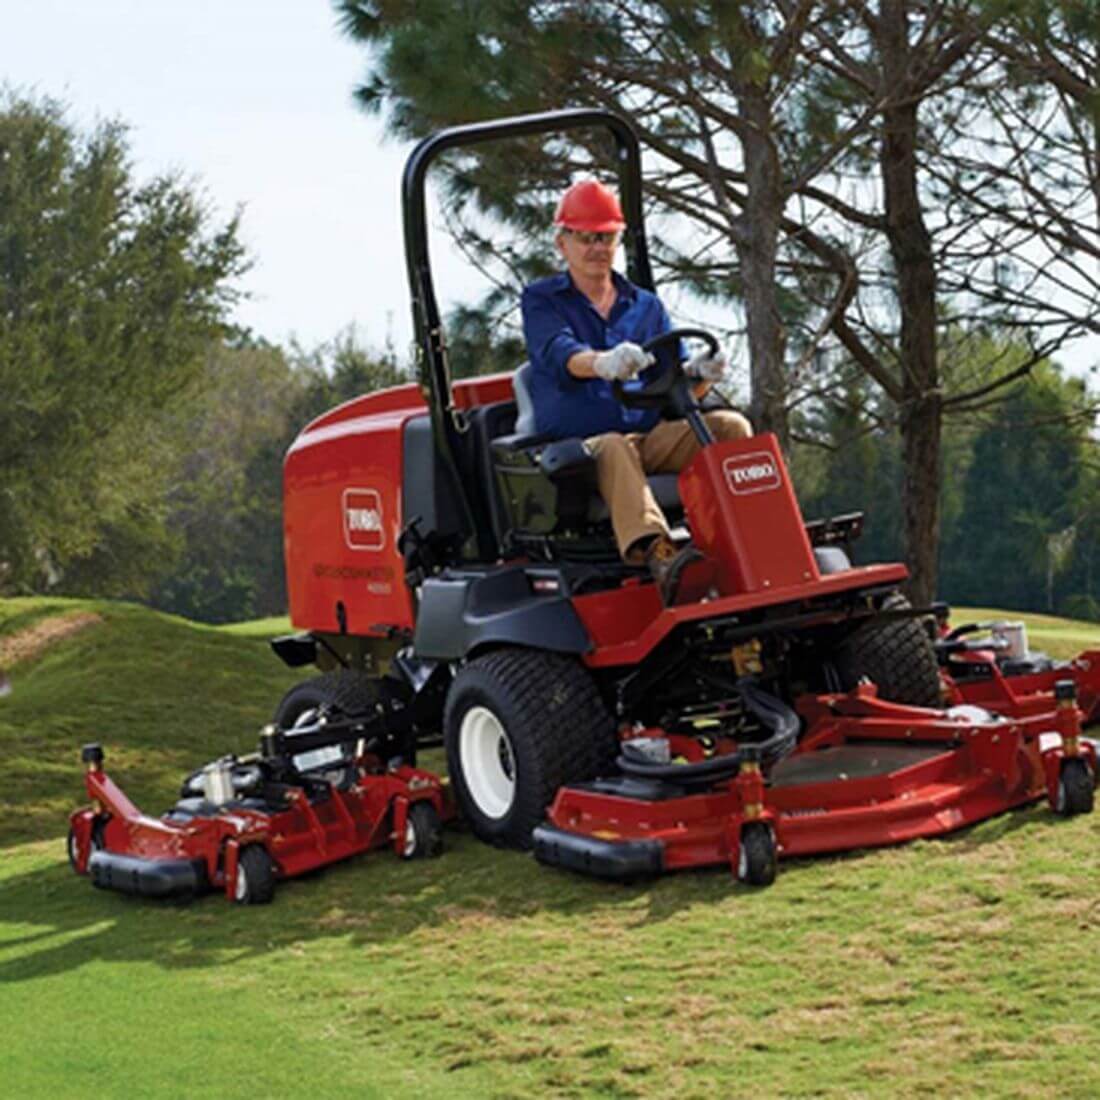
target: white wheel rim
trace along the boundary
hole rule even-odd
[[[238,862],[235,890],[235,899],[239,902],[245,900],[248,888],[246,875],[242,865]]]
[[[407,858],[411,857],[415,854],[416,846],[416,832],[413,823],[411,819],[407,819],[405,830],[403,855]]]
[[[459,754],[463,777],[470,795],[480,812],[492,819],[502,819],[511,809],[515,795],[515,766],[512,746],[504,727],[493,712],[484,707],[474,706],[463,716],[459,733]]]

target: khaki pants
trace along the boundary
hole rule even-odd
[[[678,473],[698,451],[699,444],[687,421],[660,421],[649,433],[608,433],[588,438],[587,443],[596,459],[599,490],[608,506],[617,543],[624,560],[633,560],[637,555],[629,555],[630,547],[640,538],[669,533],[668,523],[646,481],[646,474]],[[733,411],[719,410],[704,414],[704,420],[718,441],[742,439],[752,435],[751,425],[745,417]]]

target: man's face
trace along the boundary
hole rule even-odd
[[[617,232],[600,233],[561,229],[556,238],[558,248],[572,275],[590,279],[603,278],[610,272],[614,256],[621,234]]]

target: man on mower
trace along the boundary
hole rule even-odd
[[[600,182],[588,178],[572,185],[561,198],[555,216],[555,245],[566,263],[566,271],[531,284],[524,290],[521,303],[525,336],[532,372],[531,389],[537,431],[562,438],[583,436],[596,461],[598,487],[609,509],[618,547],[624,562],[648,565],[666,604],[673,602],[684,567],[700,555],[691,545],[678,550],[671,538],[668,523],[646,480],[646,473],[679,473],[700,446],[686,422],[661,420],[658,409],[629,409],[616,398],[611,383],[646,376],[655,359],[639,346],[671,329],[668,314],[658,298],[612,270],[612,262],[625,223],[616,194]],[[697,353],[683,367],[688,376],[698,380],[697,397],[726,374],[728,367],[725,354]],[[743,439],[753,433],[747,418],[731,409],[706,412],[706,423],[717,440]]]

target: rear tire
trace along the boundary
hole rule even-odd
[[[920,619],[912,618],[880,623],[870,622],[856,629],[842,644],[837,655],[836,664],[843,686],[849,691],[865,677],[877,685],[879,698],[898,703],[934,708],[942,707],[942,687],[938,663],[931,638]],[[881,610],[900,610],[912,606],[901,593],[893,592],[882,601]]]
[[[290,729],[311,712],[323,707],[349,717],[375,714],[379,698],[377,683],[365,673],[346,669],[337,669],[298,684],[289,690],[276,708],[274,722],[281,729]],[[416,748],[414,738],[410,737],[397,744],[397,739],[388,739],[375,751],[385,760],[398,755],[410,766],[416,765]]]
[[[373,712],[375,701],[375,694],[370,678],[362,673],[339,669],[297,684],[286,693],[276,709],[274,721],[281,729],[290,729],[306,712],[326,706],[349,716]]]
[[[575,659],[562,655],[522,649],[503,649],[473,660],[457,674],[448,694],[444,722],[448,769],[459,806],[478,838],[492,844],[527,849],[532,846],[531,831],[541,822],[559,786],[586,780],[608,771],[617,751],[616,727],[590,675]]]

